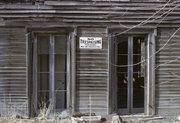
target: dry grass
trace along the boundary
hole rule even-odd
[[[53,111],[54,107],[53,103],[51,103],[52,101],[50,100],[48,105],[45,103],[48,103],[44,101],[40,106],[39,113],[37,114],[40,114],[36,117],[32,119],[28,119],[28,115],[27,112],[29,111],[24,110],[24,104],[20,105],[15,105],[17,104],[12,105],[11,101],[4,100],[3,102],[0,102],[0,107],[0,123],[71,123],[71,121],[70,116],[65,118],[64,120],[61,116],[61,113],[56,113]],[[66,112],[68,115],[68,109],[67,111],[63,111]],[[25,103],[26,105],[26,102]]]
[[[53,119],[42,120],[32,119],[19,119],[15,118],[15,119],[4,120],[0,120],[0,123],[71,123],[71,120],[69,119],[58,120],[57,118],[57,120]]]

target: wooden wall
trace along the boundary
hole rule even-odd
[[[90,102],[91,104],[91,110],[93,113],[100,114],[108,114],[108,90],[109,76],[108,63],[109,65],[108,55],[109,51],[108,40],[106,36],[106,28],[79,28],[78,31],[78,40],[80,36],[81,37],[103,37],[102,48],[103,49],[80,49],[79,46],[79,41],[77,41],[77,44],[76,51],[77,49],[76,64],[76,111],[81,112],[90,112]],[[90,101],[90,97],[91,95],[91,99]]]
[[[93,1],[89,0],[85,1],[80,0],[72,1],[60,0],[62,1],[45,1],[43,2],[16,3],[10,4],[0,2],[0,25],[19,26],[48,26],[73,25],[103,25],[117,27],[134,26],[132,25],[143,26],[165,26],[169,25],[174,26],[178,26],[180,21],[179,20],[179,16],[180,6],[179,8],[180,1],[172,2],[175,0],[171,0],[168,3],[163,0],[157,0],[152,2],[146,1],[137,0],[134,2],[115,2],[107,0],[108,1]],[[161,24],[162,25],[156,25]]]
[[[25,33],[26,29],[35,27],[36,29],[40,28],[63,27],[78,27],[78,36],[92,36],[103,37],[103,50],[82,50],[78,48],[78,44],[77,42],[76,73],[76,87],[77,91],[76,96],[76,110],[79,111],[85,112],[89,111],[89,96],[91,93],[92,99],[92,112],[99,114],[102,112],[107,115],[108,111],[108,88],[109,84],[108,57],[108,41],[105,35],[107,33],[105,28],[127,28],[127,30],[138,27],[147,28],[158,28],[158,32],[157,49],[162,46],[173,32],[173,28],[180,26],[180,0],[173,0],[166,4],[166,0],[157,0],[149,1],[142,0],[126,1],[124,2],[116,0],[112,1],[107,0],[76,0],[68,1],[64,0],[58,1],[48,1],[44,0],[43,2],[28,2],[22,3],[0,2],[0,71],[0,94],[1,94],[0,98],[2,103],[7,102],[17,107],[21,107],[23,108],[22,112],[27,112],[27,101],[28,97],[27,92],[28,85],[26,80],[28,77],[26,74],[27,69],[26,58],[26,44]],[[179,63],[178,61],[158,67],[157,69],[156,80],[156,99],[157,113],[161,113],[165,111],[172,111],[176,109],[180,109],[179,104],[180,98],[178,88],[179,87],[178,80]],[[179,56],[179,37],[177,36],[157,55],[157,66],[162,63],[175,59]],[[5,108],[0,108],[3,112]],[[170,80],[172,80],[171,82],[165,82]],[[163,27],[170,27],[168,28],[161,28]]]
[[[157,46],[157,50],[161,49],[157,56],[156,55],[157,60],[156,67],[157,65],[156,74],[156,112],[159,114],[174,114],[178,115],[180,112],[180,65],[180,39],[179,34],[180,36],[180,31],[179,31],[176,33],[177,28],[159,28],[158,31]],[[174,32],[176,34],[173,36]],[[173,37],[173,38],[170,37],[174,36]]]
[[[27,81],[27,77],[26,50],[26,46],[25,29],[23,28],[0,28],[0,116],[10,116],[14,114],[19,113],[23,116],[26,115],[27,117],[28,109],[28,104]]]

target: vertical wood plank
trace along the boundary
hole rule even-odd
[[[154,29],[151,35],[151,45],[150,43],[151,47],[150,45],[151,49],[151,57],[152,55],[151,62],[151,67],[150,65],[151,71],[151,88],[150,86],[151,90],[151,98],[150,96],[151,100],[150,98],[151,102],[151,110],[150,115],[155,115],[155,111],[156,107],[155,102],[155,87],[156,89],[155,82],[156,81],[155,78],[156,72],[154,70],[156,66],[156,53],[155,55],[156,49],[156,43],[157,29]]]
[[[128,88],[127,86],[128,90],[128,98],[127,103],[128,105],[127,104],[128,108],[128,112],[130,112],[130,114],[133,107],[133,84],[132,80],[133,76],[133,37],[131,36],[129,37],[128,38],[128,68],[127,66],[128,70]]]
[[[108,67],[109,71],[109,86],[108,84],[109,88],[108,86],[109,90],[108,97],[109,104],[108,108],[109,106],[108,113],[111,113],[113,111],[113,107],[112,103],[113,97],[110,95],[112,95],[112,91],[111,86],[112,88],[112,82],[111,84],[112,80],[112,75],[111,77],[112,72],[111,61],[112,63],[111,57],[112,49],[112,45],[111,40],[112,42],[111,38],[109,30],[108,29],[107,36],[109,34],[108,38],[109,46],[108,48],[109,52],[109,57],[108,55],[109,61]]]
[[[76,42],[77,38],[76,40],[77,32],[77,27],[76,29],[75,27],[74,32],[72,32],[71,48],[71,67],[72,65],[71,70],[71,75],[72,73],[71,77],[71,81],[72,87],[71,91],[72,99],[72,113],[76,112],[75,111],[76,102],[75,104],[76,100]]]
[[[112,90],[115,96],[114,95],[114,99],[115,103],[114,101],[115,108],[114,106],[116,112],[118,108],[118,97],[119,99],[118,94],[118,85],[117,87],[118,83],[118,79],[116,74],[117,72],[117,67],[119,67],[115,65],[118,65],[118,56],[116,54],[118,53],[117,48],[118,50],[117,36],[113,36],[113,47],[111,48],[114,48],[112,54],[113,61],[112,59],[113,63],[113,69],[112,73],[113,77],[112,75],[113,79],[112,78],[113,85]],[[115,35],[114,33],[113,35]]]
[[[54,48],[55,50],[54,45],[54,36],[52,35],[50,35],[50,58],[49,56],[50,60],[49,58],[50,62],[50,66],[49,67],[50,71],[49,75],[50,73],[49,77],[50,76],[49,80],[50,92],[50,103],[53,104],[53,110],[55,106],[55,77],[54,79],[55,73],[55,66],[54,68],[55,64],[55,55],[54,57],[55,53]]]
[[[70,33],[67,37],[66,47],[67,45],[66,53],[66,108],[70,108],[70,96],[71,98],[70,93],[70,86],[71,76],[70,63],[71,65],[70,59],[71,61],[70,56],[70,51],[71,53],[70,48],[71,38],[72,40]]]
[[[149,115],[154,115],[155,113],[155,70],[154,72],[155,64],[155,42],[156,30],[154,30],[154,32],[149,33],[148,37],[147,46],[147,86],[147,90],[146,94],[147,94],[146,99],[147,103],[146,101],[146,114]]]
[[[33,91],[32,90],[33,86],[32,88],[33,84],[31,83],[33,79],[32,75],[33,76],[32,72],[33,68],[31,67],[33,66],[32,63],[33,58],[32,60],[33,50],[32,33],[26,30],[26,44],[27,42],[26,49],[26,53],[27,51],[26,56],[27,72],[26,76],[27,80],[27,88],[26,92],[27,90],[28,102],[28,116],[29,118],[33,116],[33,111],[31,107],[33,106],[33,102],[32,97],[33,96],[32,93]]]
[[[38,109],[37,102],[38,102],[37,95],[38,92],[36,91],[38,91],[37,86],[37,36],[33,35],[34,37],[34,42],[33,46],[34,44],[33,51],[33,56],[34,54],[33,61],[33,87],[34,88],[33,91],[34,89],[33,94],[34,99],[33,97],[34,101],[33,99],[34,105],[33,109],[36,115],[38,113]]]

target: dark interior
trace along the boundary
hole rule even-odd
[[[120,35],[117,39],[117,44],[116,61],[117,65],[118,65],[116,70],[117,76],[117,80],[118,88],[117,93],[118,99],[117,101],[118,109],[127,109],[128,107],[128,96],[132,96],[132,105],[132,109],[139,108],[144,108],[144,70],[143,72],[144,67],[143,64],[140,63],[142,58],[144,53],[142,53],[144,46],[144,38],[142,37],[137,37],[133,36],[132,39],[133,45],[129,45],[129,40],[128,36],[126,37],[120,37]],[[140,64],[135,65],[129,64],[128,60],[129,56],[128,58],[129,54],[132,59],[131,58],[133,64],[139,63]],[[132,91],[132,95],[128,94],[128,90],[130,90]],[[133,77],[129,79],[129,74],[132,74]],[[129,82],[134,86],[130,87],[128,85]],[[132,51],[131,54],[130,53],[130,51]],[[130,71],[127,70],[130,69]],[[129,68],[127,67],[130,66]],[[131,113],[133,112],[128,112]]]

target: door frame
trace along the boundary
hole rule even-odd
[[[156,58],[155,51],[156,43],[157,29],[155,28],[137,28],[129,30],[128,29],[120,28],[109,28],[109,33],[111,38],[109,38],[110,45],[109,48],[110,48],[109,50],[110,58],[109,56],[110,63],[109,61],[110,71],[110,75],[109,94],[109,113],[116,113],[118,112],[117,105],[117,88],[116,84],[114,80],[115,76],[115,68],[113,64],[115,62],[113,61],[114,57],[113,53],[115,52],[115,49],[113,45],[114,41],[115,41],[116,33],[126,35],[135,35],[139,34],[143,35],[147,35],[147,39],[146,46],[147,46],[146,51],[146,74],[145,82],[146,80],[145,86],[146,90],[145,88],[144,109],[144,115],[154,115],[155,113],[155,72],[153,69],[155,68]],[[127,30],[129,31],[126,31]]]

